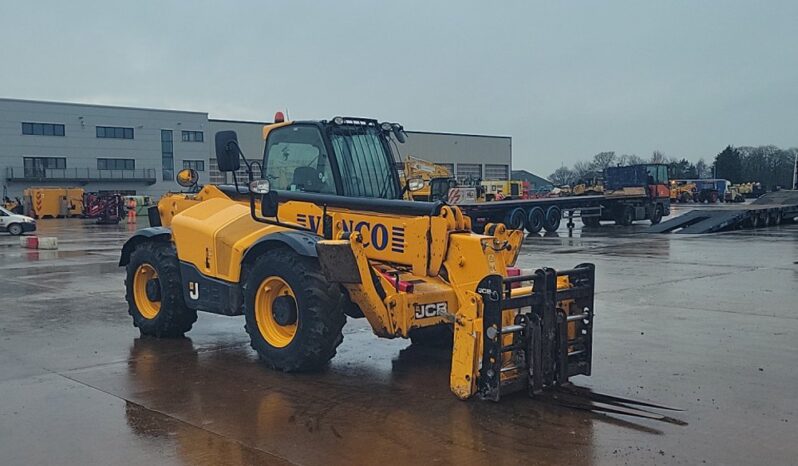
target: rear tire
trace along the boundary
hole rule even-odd
[[[536,234],[540,232],[543,228],[544,220],[545,215],[543,211],[540,207],[534,207],[527,213],[525,223],[525,227],[528,233]]]
[[[508,213],[504,221],[506,228],[512,230],[523,230],[526,217],[525,211],[521,208],[516,208]]]
[[[173,244],[168,242],[148,241],[136,247],[126,268],[126,297],[133,322],[143,335],[168,338],[181,337],[190,330],[197,318],[197,311],[187,307],[183,298],[178,258]],[[158,299],[153,300],[136,292],[137,286],[149,286]]]
[[[412,329],[409,332],[409,337],[413,345],[422,346],[433,348],[453,348],[454,331],[453,326],[449,324],[440,324],[432,326]]]
[[[600,217],[598,216],[590,216],[588,217],[580,217],[582,222],[585,227],[593,228],[601,226],[600,225]]]
[[[8,225],[7,230],[10,234],[14,236],[18,236],[22,234],[23,233],[23,229],[21,225],[16,223],[15,223]]]
[[[318,369],[327,363],[336,353],[336,349],[343,339],[342,329],[347,319],[343,313],[344,297],[337,284],[328,282],[322,274],[317,261],[285,249],[275,249],[262,254],[247,271],[243,283],[245,328],[251,339],[251,345],[263,362],[271,368],[287,372],[308,371]],[[294,298],[289,302],[293,315],[287,321],[283,314],[278,316],[286,301],[278,306],[274,304],[281,298]],[[287,291],[269,302],[270,287],[268,283],[282,283]]]
[[[546,212],[544,223],[544,229],[548,232],[555,232],[559,228],[561,221],[561,211],[559,207],[555,206],[550,206]]]
[[[634,219],[634,213],[631,207],[625,206],[621,210],[616,218],[616,224],[623,226],[629,226],[633,223]]]

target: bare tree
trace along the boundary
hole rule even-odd
[[[572,170],[565,166],[562,166],[557,169],[549,176],[549,180],[557,186],[568,185],[572,184],[576,180],[577,176]]]
[[[592,164],[595,170],[603,170],[611,166],[615,165],[616,155],[614,151],[606,151],[598,153],[594,156]]]
[[[695,167],[698,178],[710,178],[710,169],[707,165],[703,158],[701,158],[696,162]]]
[[[573,169],[574,174],[578,178],[582,178],[594,171],[595,171],[595,167],[591,163],[584,161],[579,161],[574,164]]]
[[[641,157],[635,154],[632,154],[628,156],[627,163],[629,165],[637,165],[646,163],[646,161]]]
[[[651,163],[668,163],[668,160],[664,153],[658,150],[654,150],[652,154],[651,161]]]

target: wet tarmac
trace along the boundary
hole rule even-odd
[[[59,251],[31,251],[18,248],[18,239],[0,234],[0,464],[106,465],[111,464],[452,464],[795,464],[798,453],[798,224],[705,236],[647,235],[644,225],[587,230],[528,238],[518,264],[525,268],[544,266],[567,268],[586,261],[597,265],[597,293],[593,377],[575,377],[574,383],[616,395],[644,399],[686,409],[677,416],[686,426],[575,411],[520,395],[496,403],[458,400],[448,391],[448,354],[409,346],[409,341],[374,338],[364,320],[349,320],[339,353],[323,373],[295,375],[272,372],[259,364],[247,341],[242,319],[202,314],[186,340],[141,339],[127,314],[123,293],[123,271],[116,266],[121,245],[134,226],[97,226],[78,219],[40,221],[40,234],[59,237]]]

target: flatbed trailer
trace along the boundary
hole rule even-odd
[[[695,234],[712,233],[747,228],[759,228],[794,222],[798,215],[798,190],[783,190],[766,194],[759,198],[751,204],[734,206],[716,206],[705,209],[696,209],[657,225],[654,225],[646,231],[652,233],[668,233]]]
[[[537,233],[541,231],[554,232],[559,228],[563,217],[568,218],[569,228],[573,227],[572,218],[581,218],[583,224],[590,227],[598,227],[602,220],[610,220],[622,225],[628,225],[637,220],[649,220],[654,224],[659,223],[662,217],[670,214],[670,197],[651,197],[644,194],[638,195],[597,195],[575,196],[484,202],[464,202],[456,204],[472,221],[472,229],[477,232],[482,232],[486,223],[503,223],[510,229],[523,229],[530,233]]]

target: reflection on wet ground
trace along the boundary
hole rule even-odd
[[[376,339],[362,320],[349,320],[340,352],[324,372],[312,374],[282,374],[263,368],[249,347],[241,319],[202,315],[186,339],[160,340],[140,337],[127,316],[118,251],[131,229],[126,225],[101,227],[74,220],[40,221],[41,234],[59,236],[59,251],[28,251],[18,247],[18,239],[0,235],[0,456],[3,464],[265,464],[442,463],[446,464],[525,463],[541,464],[742,463],[788,464],[794,462],[798,375],[793,366],[798,357],[798,317],[794,316],[798,274],[798,225],[697,237],[646,235],[644,225],[586,230],[527,238],[518,264],[526,269],[544,266],[566,268],[584,262],[596,262],[598,288],[593,377],[574,380],[597,391],[683,407],[684,426],[569,410],[548,401],[515,396],[496,403],[458,400],[448,392],[449,354],[408,345],[408,341]]]

